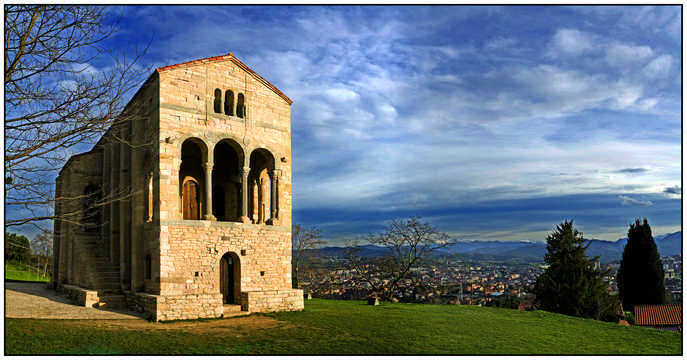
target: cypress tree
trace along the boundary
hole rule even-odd
[[[626,311],[634,311],[634,305],[663,304],[665,300],[664,273],[661,259],[651,233],[651,229],[646,219],[642,222],[636,218],[634,224],[630,224],[628,232],[628,240],[623,252],[617,276],[619,295],[622,300],[623,306]]]
[[[589,244],[585,244],[582,233],[575,229],[572,220],[559,224],[554,232],[547,236],[547,252],[544,259],[548,267],[536,280],[534,291],[538,305],[543,310],[575,316],[613,321],[615,317],[614,304],[606,290],[607,285],[603,278],[609,273],[600,269],[597,265],[598,257],[590,258],[586,256],[586,250]]]

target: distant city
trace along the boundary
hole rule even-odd
[[[503,306],[516,308],[531,299],[531,291],[536,278],[544,269],[543,255],[523,252],[522,246],[504,242],[498,246],[497,242],[483,243],[480,251],[477,242],[462,244],[462,249],[469,249],[471,253],[459,253],[447,255],[444,250],[425,264],[411,268],[411,277],[422,281],[412,283],[406,279],[393,294],[398,301],[409,302],[447,304],[464,304],[484,306]],[[345,248],[327,247],[310,253],[310,260],[299,276],[299,287],[312,297],[339,299],[364,299],[373,294],[369,284],[360,279],[356,271],[346,264]],[[682,232],[654,237],[661,253],[665,277],[666,299],[668,303],[682,303],[682,261],[681,248]],[[626,239],[621,239],[615,242],[592,240],[588,253],[592,256],[599,256],[598,266],[610,270],[611,276],[606,278],[609,293],[615,296],[618,292],[615,276]],[[382,254],[382,248],[366,245],[363,252],[372,259]],[[370,262],[368,275],[376,281],[374,260]],[[542,244],[524,244],[531,247],[546,247]],[[515,256],[506,259],[507,254]]]

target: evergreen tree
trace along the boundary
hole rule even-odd
[[[589,244],[585,244],[582,233],[575,229],[572,220],[559,224],[554,232],[547,236],[547,252],[545,256],[545,262],[548,266],[544,272],[536,280],[534,291],[539,309],[575,316],[611,321],[615,321],[615,305],[607,291],[607,285],[603,278],[608,275],[608,271],[601,270],[598,265],[598,257],[590,258],[586,256],[586,250]]]
[[[634,224],[630,224],[628,232],[628,241],[624,249],[617,275],[617,282],[624,309],[628,311],[633,311],[635,305],[663,304],[665,300],[664,273],[661,259],[651,233],[651,229],[646,219],[641,222],[637,218]]]

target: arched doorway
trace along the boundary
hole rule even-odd
[[[224,304],[234,304],[238,302],[240,293],[240,264],[238,256],[232,252],[228,252],[220,259],[220,291],[222,294]]]

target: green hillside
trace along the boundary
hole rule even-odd
[[[451,354],[487,355],[518,354],[602,354],[606,355],[635,354],[681,354],[681,335],[671,332],[617,325],[538,311],[532,312],[470,306],[403,304],[383,303],[380,307],[369,306],[360,301],[315,300],[306,301],[306,310],[302,312],[287,312],[226,319],[153,323],[140,320],[43,320],[5,319],[5,351],[7,355],[22,354],[309,354],[317,355],[336,354]]]

